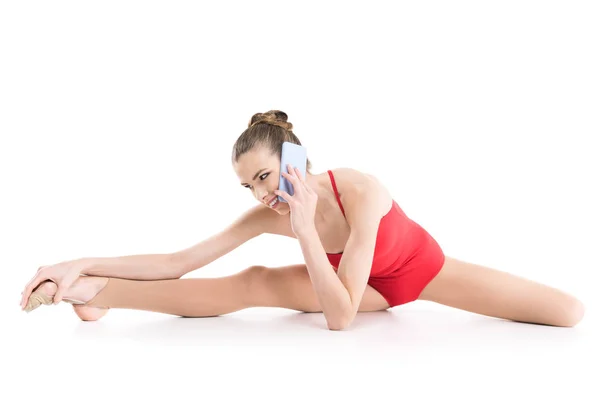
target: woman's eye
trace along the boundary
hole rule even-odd
[[[260,175],[259,179],[260,178],[261,180],[267,179],[266,178],[266,176],[267,176],[271,173],[267,173]],[[246,188],[250,188],[252,186],[245,186]],[[265,178],[263,179],[263,175]]]

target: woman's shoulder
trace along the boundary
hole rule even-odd
[[[339,167],[341,168],[330,169],[334,176],[336,182],[336,186],[341,186],[347,189],[359,189],[365,187],[374,187],[370,185],[374,185],[385,191],[387,190],[385,187],[375,175],[349,167]],[[340,184],[337,183],[339,179]]]
[[[344,203],[344,194],[351,196],[362,190],[366,190],[380,200],[380,207],[383,217],[391,207],[393,199],[390,192],[385,186],[375,175],[349,167],[339,167],[341,168],[330,169],[333,173],[342,203]]]

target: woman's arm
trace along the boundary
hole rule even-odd
[[[81,273],[87,275],[110,277],[138,280],[153,280],[176,279],[192,271],[200,268],[223,256],[247,241],[265,232],[269,232],[274,221],[274,213],[263,205],[258,205],[246,211],[222,231],[190,247],[173,253],[163,254],[155,254],[133,255],[119,257],[89,258],[84,259],[84,266]]]
[[[112,277],[136,280],[153,280],[174,279],[179,277],[180,266],[173,254],[144,254],[140,255],[130,255],[118,257],[97,257],[84,259],[84,266],[81,272],[82,274],[94,276]]]
[[[312,229],[298,237],[306,265],[311,281],[316,293],[329,329],[334,330],[340,330],[346,327],[352,304],[349,292],[331,266],[316,229]]]

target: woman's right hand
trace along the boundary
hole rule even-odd
[[[62,299],[63,295],[79,277],[82,271],[87,267],[89,263],[87,259],[83,258],[75,260],[63,262],[53,265],[39,267],[36,274],[26,286],[22,293],[21,306],[23,310],[32,292],[38,285],[44,281],[49,280],[53,281],[58,286],[57,291],[52,302],[57,305]]]

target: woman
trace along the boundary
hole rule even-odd
[[[245,212],[223,231],[191,247],[172,254],[137,255],[111,258],[87,258],[41,267],[22,292],[21,307],[28,312],[43,304],[69,302],[83,321],[99,320],[111,308],[138,309],[191,317],[215,316],[250,307],[280,307],[309,312],[323,312],[329,329],[340,330],[349,326],[358,312],[383,310],[420,299],[434,302],[480,314],[522,322],[569,327],[576,325],[584,316],[584,307],[578,299],[560,290],[497,270],[445,256],[437,242],[419,224],[408,218],[386,189],[374,176],[349,168],[341,168],[314,175],[310,171],[311,163],[307,160],[307,172],[304,178],[297,169],[280,165],[282,142],[287,141],[301,145],[283,111],[273,110],[253,115],[246,129],[235,143],[232,154],[232,163],[242,185],[250,189],[260,204]],[[234,275],[217,278],[178,279],[187,273],[206,265],[264,232],[298,238],[306,263],[275,268],[251,266]],[[280,173],[294,185],[294,196],[278,191]],[[279,202],[277,196],[283,197],[287,202]]]

